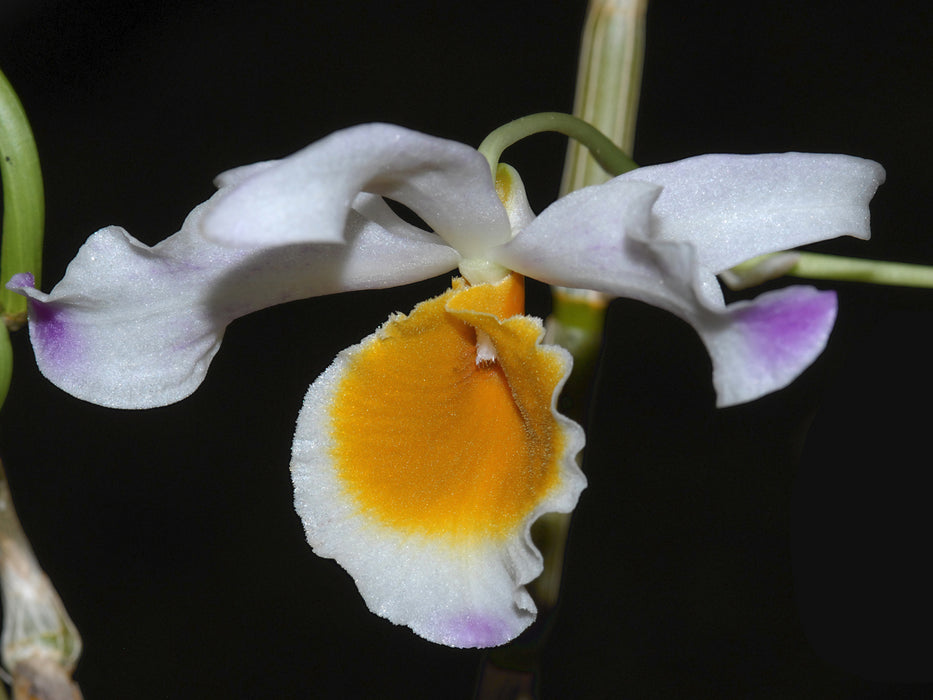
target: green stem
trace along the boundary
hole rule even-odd
[[[573,114],[596,127],[627,154],[633,152],[645,44],[647,0],[590,0],[582,38]],[[560,192],[561,196],[583,187],[603,183],[610,177],[577,142],[570,140]]]
[[[847,280],[879,284],[929,288],[933,288],[933,267],[924,265],[859,259],[804,252],[788,273],[793,276],[822,279]]]
[[[504,148],[529,135],[545,131],[556,131],[570,137],[560,196],[579,188],[600,183],[638,167],[624,151],[632,149],[643,56],[645,26],[644,17],[647,0],[590,0],[583,35],[574,112],[577,116],[550,112],[528,116],[500,127],[486,138],[479,149],[490,163],[494,175]],[[543,574],[528,587],[539,608],[539,619],[522,637],[487,654],[481,674],[476,697],[480,700],[540,697],[541,654],[555,620],[571,514],[550,512],[537,520],[531,533],[544,558]],[[546,343],[564,346],[574,357],[573,369],[561,393],[558,406],[561,413],[585,425],[588,405],[588,395],[598,364],[608,298],[591,291],[553,287],[553,310],[547,321]],[[589,149],[590,158],[579,146]]]
[[[12,328],[22,324],[26,311],[26,298],[6,289],[4,285],[15,273],[32,272],[38,287],[40,283],[42,244],[44,221],[44,198],[42,180],[36,145],[24,110],[14,90],[4,75],[0,71],[0,175],[2,179],[3,201],[2,246],[0,248],[0,303],[6,324]]]
[[[588,148],[593,157],[601,167],[613,176],[622,174],[638,167],[634,161],[601,132],[590,124],[574,116],[558,112],[542,112],[517,119],[498,128],[487,136],[478,149],[489,161],[494,175],[500,158],[506,148],[528,136],[543,132],[558,132],[576,140]]]
[[[866,283],[923,288],[933,288],[933,266],[914,264],[871,260],[814,253],[794,251],[790,253],[775,253],[758,257],[740,264],[730,270],[740,279],[755,280],[748,284],[729,285],[738,288],[751,285],[768,278],[784,275],[812,279],[853,281]],[[777,256],[789,256],[788,265],[782,267],[773,275],[759,275],[758,271],[767,267],[769,262],[780,258]]]
[[[5,324],[0,323],[0,409],[4,405],[11,381],[13,366],[13,352],[8,330]]]

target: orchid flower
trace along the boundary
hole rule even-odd
[[[788,384],[812,362],[826,344],[836,312],[835,293],[797,285],[726,306],[715,274],[755,256],[842,235],[869,237],[868,202],[885,175],[877,163],[842,155],[711,155],[643,168],[568,195],[534,217],[516,171],[502,165],[495,172],[474,148],[389,125],[371,123],[337,132],[282,160],[245,166],[217,177],[218,193],[190,213],[179,232],[150,248],[113,226],[92,235],[50,294],[35,290],[28,274],[17,275],[9,285],[29,297],[30,334],[41,372],[74,396],[106,406],[143,409],[187,397],[201,381],[230,321],[263,307],[311,296],[410,283],[460,268],[450,290],[392,318],[357,345],[345,349],[309,389],[298,417],[292,463],[296,507],[315,553],[336,559],[353,577],[370,610],[433,641],[460,647],[499,645],[515,637],[534,620],[535,606],[524,586],[541,571],[541,555],[530,540],[529,527],[543,512],[570,512],[586,482],[574,459],[584,443],[582,429],[556,411],[556,399],[572,365],[567,351],[541,344],[542,324],[524,313],[522,277],[644,301],[668,310],[694,326],[710,354],[719,406],[749,401]],[[385,202],[393,199],[418,215],[431,230],[408,223]]]

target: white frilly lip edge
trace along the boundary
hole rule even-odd
[[[396,624],[404,625],[429,641],[457,648],[481,648],[502,645],[514,639],[535,620],[537,609],[525,587],[543,571],[543,557],[531,539],[531,525],[545,513],[570,513],[587,483],[576,458],[586,441],[581,426],[558,412],[556,404],[573,362],[566,349],[547,345],[561,353],[566,370],[553,395],[550,407],[567,439],[560,463],[560,485],[543,499],[504,542],[487,542],[468,551],[426,538],[404,535],[368,521],[341,489],[330,468],[329,407],[333,393],[353,355],[378,334],[378,330],[357,345],[346,348],[309,388],[297,421],[291,468],[295,491],[295,507],[303,523],[309,543],[317,555],[334,559],[352,576],[370,611]],[[492,593],[485,605],[461,598],[464,592],[481,590]],[[469,576],[480,570],[487,575],[478,581]],[[544,332],[542,326],[537,343],[541,342]]]

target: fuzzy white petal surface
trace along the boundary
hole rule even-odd
[[[214,240],[236,246],[342,241],[346,213],[360,191],[377,194],[399,202],[410,208],[439,235],[465,257],[480,257],[486,248],[509,239],[509,220],[496,194],[487,162],[476,150],[465,145],[387,124],[367,124],[338,131],[238,182],[226,195],[206,221],[206,234]]]
[[[869,201],[885,177],[884,169],[874,161],[839,154],[784,153],[751,155],[717,154],[704,155],[665,164],[642,167],[622,175],[620,179],[650,182],[663,188],[653,210],[652,236],[657,240],[694,243],[700,265],[717,273],[756,256],[846,235],[867,239],[870,235]]]
[[[808,366],[824,347],[835,316],[835,298],[804,287],[791,287],[781,303],[772,295],[726,307],[715,273],[700,263],[697,243],[660,239],[650,232],[656,221],[650,210],[660,189],[642,181],[617,178],[604,184],[580,190],[556,201],[511,242],[493,251],[496,261],[550,284],[596,290],[613,296],[636,299],[670,311],[692,325],[710,352],[718,404],[722,406],[749,401],[786,386]]]
[[[651,209],[660,192],[660,187],[639,181],[628,182],[616,179],[603,185],[583,188],[557,200],[520,231],[512,241],[490,251],[490,257],[496,262],[529,277],[560,286],[600,290],[610,287],[626,290],[618,294],[657,304],[660,299],[669,297],[675,303],[680,295],[672,295],[659,274],[657,256],[644,240],[648,238],[651,224]]]
[[[198,207],[188,216],[180,232],[149,248],[118,227],[108,227],[91,236],[70,264],[62,281],[48,295],[31,288],[31,280],[21,276],[10,285],[30,298],[30,334],[39,369],[52,382],[74,396],[101,405],[122,408],[145,408],[168,404],[186,397],[199,386],[230,322],[241,315],[287,301],[350,290],[393,286],[413,282],[446,272],[457,265],[458,254],[435,237],[403,222],[379,200],[363,198],[356,204],[384,225],[351,209],[344,234],[349,244],[275,246],[271,248],[232,248],[211,242],[200,235],[200,224],[214,199]]]

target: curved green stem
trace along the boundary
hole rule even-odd
[[[737,288],[752,286],[768,279],[784,275],[812,279],[853,281],[866,283],[923,288],[933,288],[933,266],[863,259],[806,252],[792,251],[760,256],[740,264],[725,273],[723,278],[730,287]],[[779,264],[780,259],[786,259],[786,264]],[[768,273],[773,266],[774,273]]]
[[[36,144],[24,110],[14,90],[4,75],[0,71],[0,179],[2,179],[3,199],[2,246],[0,250],[0,302],[5,322],[12,328],[22,324],[26,310],[26,298],[5,289],[5,285],[12,275],[22,272],[32,272],[38,286],[40,282],[42,245],[44,222],[44,194]]]
[[[478,149],[489,161],[494,175],[502,152],[511,145],[530,135],[543,132],[558,132],[576,140],[586,146],[599,165],[613,176],[622,174],[638,167],[634,161],[601,132],[590,124],[574,116],[558,112],[542,112],[517,119],[498,128],[487,136]]]

